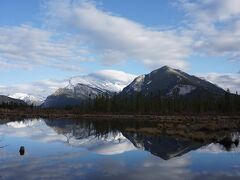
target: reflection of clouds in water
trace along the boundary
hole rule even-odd
[[[101,165],[102,170],[105,170],[107,174],[115,176],[114,179],[140,179],[138,180],[144,179],[142,180],[149,179],[178,179],[181,177],[186,177],[191,178],[192,176],[191,172],[188,170],[188,166],[190,163],[190,158],[186,157],[175,158],[168,161],[162,160],[156,157],[150,156],[142,162],[137,164],[129,169],[129,166],[125,166],[124,164],[120,164],[115,162],[106,162],[102,164]],[[121,171],[118,170],[121,169]]]
[[[40,157],[39,155],[28,154],[23,158],[13,152],[2,151],[3,155],[1,159],[0,174],[3,178],[10,179],[15,179],[21,177],[21,179],[64,179],[135,179],[139,180],[152,179],[216,179],[239,179],[240,175],[240,166],[229,161],[225,161],[224,157],[221,158],[221,154],[224,150],[221,144],[210,144],[200,149],[193,153],[186,154],[180,157],[173,158],[167,161],[142,151],[117,155],[124,152],[135,150],[135,147],[124,137],[119,133],[114,134],[110,133],[108,137],[97,137],[93,135],[89,135],[85,130],[78,127],[75,129],[80,131],[74,135],[84,135],[75,137],[71,132],[72,125],[67,128],[65,126],[47,126],[44,120],[39,120],[12,122],[4,125],[0,125],[0,134],[8,136],[25,138],[35,140],[40,146],[44,143],[48,143],[46,147],[49,149],[56,147],[51,142],[62,142],[59,144],[64,146],[64,151],[55,151],[50,155],[46,153]],[[205,154],[202,152],[218,152],[217,157],[220,163],[225,163],[223,169],[217,169],[211,172],[211,168],[217,164],[207,164],[212,156],[203,157],[202,162],[198,162],[195,157],[200,153]],[[88,151],[78,148],[69,148],[69,146],[80,147],[86,148]],[[203,166],[196,171],[193,166]],[[92,151],[98,154],[90,153],[89,151]],[[107,155],[113,156],[102,156],[102,154]],[[83,137],[78,139],[77,137]]]
[[[231,146],[231,150],[230,152],[226,152],[226,148],[222,145],[218,143],[212,143],[210,144],[209,144],[200,148],[197,150],[196,151],[196,152],[203,153],[224,153],[224,152],[228,153],[232,152],[233,153],[239,153],[240,151],[240,146],[238,146],[236,147],[233,143]]]
[[[219,171],[212,173],[205,172],[197,173],[196,174],[194,178],[196,180],[203,180],[201,179],[208,180],[229,180],[227,179],[235,180],[239,180],[240,178],[240,168],[233,168],[232,171]]]
[[[62,156],[54,155],[39,159],[40,158],[29,158],[23,161],[21,158],[17,157],[11,161],[7,163],[2,164],[0,168],[0,172],[3,178],[12,179],[20,177],[24,179],[58,178],[62,179],[64,177],[68,179],[83,179],[81,178],[88,179],[141,179],[179,179],[179,177],[193,177],[187,167],[191,160],[187,157],[177,158],[167,161],[162,160],[158,158],[151,156],[146,157],[146,159],[140,159],[135,162],[131,165],[129,165],[131,159],[127,158],[116,159],[108,158],[105,156],[99,159],[90,159],[86,162],[83,158],[88,158],[89,154],[74,152],[76,153],[67,153],[60,155]],[[15,173],[11,173],[14,168]]]
[[[64,177],[72,177],[76,176],[76,177],[81,175],[81,172],[79,171],[83,166],[80,162],[78,163],[73,163],[71,162],[75,160],[74,159],[83,157],[84,154],[79,153],[77,154],[73,154],[67,153],[65,154],[49,156],[44,158],[30,158],[24,159],[24,160],[18,157],[10,159],[13,161],[8,161],[8,163],[3,163],[0,168],[0,174],[1,174],[3,178],[12,179],[17,179],[21,176],[21,179],[31,179],[58,178],[62,179]],[[14,169],[14,174],[13,172]]]
[[[0,126],[0,135],[5,135],[15,137],[28,138],[39,141],[45,143],[57,141],[65,141],[66,139],[63,135],[59,135],[52,129],[47,126],[46,125],[43,119],[34,119],[33,120],[29,120],[19,121],[10,122]]]
[[[121,178],[130,179],[157,179],[161,178],[166,179],[178,179],[179,176],[192,176],[187,167],[189,164],[189,158],[186,157],[182,158],[175,158],[168,161],[164,161],[159,158],[149,155],[144,159],[140,158],[131,163],[132,157],[118,159],[111,159],[115,156],[97,156],[102,158],[95,159],[86,151],[80,152],[72,152],[61,154],[55,154],[51,156],[44,156],[40,158],[30,156],[26,156],[25,159],[21,158],[10,153],[4,156],[8,163],[3,163],[0,168],[0,173],[3,177],[15,179],[16,178],[21,177],[25,179],[44,178],[52,178],[56,179],[58,178],[69,177],[69,179],[79,178],[94,179],[123,179]],[[43,120],[32,122],[25,121],[25,125],[23,122],[16,122],[0,126],[0,132],[15,137],[24,137],[29,138],[46,143],[58,141],[66,143],[66,137],[58,134],[51,128],[47,126]],[[111,136],[107,138],[97,138],[93,136],[89,136],[82,140],[71,138],[70,143],[76,146],[85,147],[89,150],[96,152],[99,154],[111,155],[121,153],[132,150],[136,148],[125,138],[118,134],[117,136]],[[119,143],[118,139],[122,141]],[[14,175],[12,172],[14,170]]]
[[[222,179],[226,180],[227,179],[240,179],[240,166],[235,167],[230,171],[225,170],[213,171],[192,171],[190,167],[193,162],[192,161],[191,156],[185,156],[179,157],[165,161],[160,159],[153,156],[148,156],[148,158],[139,163],[138,161],[135,165],[129,166],[126,162],[106,161],[102,162],[98,167],[98,171],[104,175],[102,179],[132,179],[136,180],[155,179],[168,179],[172,180],[179,179]],[[94,179],[99,179],[95,173],[91,177]]]
[[[86,136],[86,137],[80,139],[75,137],[70,133],[66,133],[60,134],[55,129],[50,127],[46,125],[45,121],[42,119],[35,119],[31,120],[19,121],[9,122],[0,126],[0,135],[6,135],[14,137],[19,137],[32,139],[44,143],[60,142],[75,147],[82,147],[99,154],[110,155],[123,153],[127,151],[137,150],[132,143],[127,140],[121,133],[114,135],[113,133],[109,133],[107,138],[105,137],[97,137],[94,135],[87,135],[88,133],[86,129],[81,129]]]

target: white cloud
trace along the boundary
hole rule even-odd
[[[196,19],[207,22],[226,21],[233,18],[238,18],[238,15],[240,15],[240,11],[239,0],[198,0],[194,1],[190,0],[179,0],[180,3],[185,10],[189,13],[188,16],[192,16]]]
[[[81,84],[85,84],[95,88],[106,90],[114,92],[118,92],[120,91],[129,84],[131,83],[136,76],[132,74],[126,73],[121,71],[111,70],[103,70],[83,76],[77,76],[70,78],[70,81],[71,85],[75,85],[81,83]]]
[[[17,93],[25,93],[36,97],[43,100],[49,95],[56,91],[57,89],[61,87],[65,87],[67,85],[67,81],[62,80],[40,80],[42,81],[38,81],[31,83],[20,84],[7,86],[0,86],[0,94],[3,95],[9,95]]]
[[[97,60],[102,62],[105,65],[112,65],[129,61],[133,61],[139,63],[152,69],[164,65],[168,65],[177,68],[183,69],[188,67],[187,59],[194,53],[217,56],[223,56],[233,61],[240,60],[240,15],[240,9],[238,5],[238,0],[201,0],[196,1],[186,0],[178,0],[177,4],[186,14],[186,19],[187,25],[164,30],[147,27],[142,24],[104,10],[93,1],[83,0],[54,0],[52,1],[45,1],[43,10],[44,18],[42,28],[37,28],[27,25],[4,27],[0,27],[0,61],[1,69],[21,68],[30,69],[37,65],[49,66],[55,68],[70,71],[81,71],[82,68],[79,62],[86,61],[92,62]]]
[[[184,10],[186,14],[187,24],[184,29],[192,33],[192,37],[195,41],[194,46],[194,52],[198,53],[202,53],[206,55],[221,56],[226,58],[231,61],[240,61],[240,11],[239,0],[199,0],[195,1],[187,0],[179,0],[177,4]]]
[[[226,90],[228,87],[232,93],[235,93],[236,91],[240,92],[240,74],[225,74],[213,73],[209,73],[204,75],[203,75],[207,80],[215,84],[216,84]]]
[[[87,51],[84,51],[84,49],[79,48],[78,44],[67,35],[67,34],[59,36],[56,32],[52,32],[48,30],[41,29],[26,25],[17,26],[0,27],[0,61],[1,69],[19,68],[30,69],[37,65],[44,65],[61,69],[79,70],[79,68],[72,68],[73,64],[83,61],[92,60],[86,58]]]
[[[0,70],[12,69],[19,68],[25,69],[29,70],[33,68],[32,67],[30,64],[22,63],[15,62],[11,63],[3,61],[0,57]]]
[[[127,84],[127,83],[131,83],[136,76],[136,75],[131,74],[123,72],[124,71],[108,70],[101,70],[91,74],[89,75],[94,76],[100,79],[107,79],[111,81],[120,81]]]
[[[191,37],[187,36],[183,33],[173,30],[159,30],[148,28],[143,25],[120,16],[115,15],[109,12],[104,11],[97,7],[95,4],[84,1],[79,2],[66,0],[64,1],[51,1],[46,3],[46,11],[48,23],[51,27],[54,26],[63,30],[74,33],[80,41],[84,41],[86,45],[92,52],[97,54],[105,64],[111,65],[128,60],[134,60],[142,64],[151,68],[155,68],[163,65],[167,65],[179,68],[186,68],[187,64],[185,60],[191,52],[190,47],[191,41]]]

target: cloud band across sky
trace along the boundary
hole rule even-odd
[[[47,66],[58,69],[62,69],[70,71],[82,71],[81,62],[91,62],[95,61],[109,66],[133,61],[151,69],[165,65],[168,65],[176,68],[185,69],[190,65],[188,59],[194,54],[201,54],[213,56],[222,56],[232,61],[238,61],[240,56],[239,48],[240,44],[239,36],[240,34],[240,11],[237,0],[224,1],[208,0],[199,1],[179,0],[174,3],[181,10],[185,17],[179,25],[163,29],[160,28],[148,27],[143,24],[115,14],[103,9],[101,5],[96,4],[95,1],[77,0],[55,0],[51,1],[43,1],[42,11],[43,17],[41,24],[36,27],[24,24],[16,26],[8,26],[0,27],[0,57],[1,69],[10,68],[20,68],[31,69],[36,66]]]

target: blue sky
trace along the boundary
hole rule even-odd
[[[234,91],[240,82],[236,80],[237,74],[240,70],[240,8],[238,0],[205,0],[201,1],[181,0],[152,0],[148,1],[142,0],[103,0],[99,1],[89,0],[54,0],[50,1],[42,0],[1,0],[0,5],[0,68],[1,72],[0,81],[0,86],[10,86],[15,84],[30,83],[46,79],[61,79],[77,75],[87,74],[105,69],[111,69],[138,75],[166,65],[183,70],[196,75],[208,77],[214,82],[222,84],[226,83],[226,79],[218,79],[227,76],[234,81]]]

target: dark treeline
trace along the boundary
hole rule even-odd
[[[33,108],[33,105],[22,104],[18,103],[10,102],[8,103],[4,102],[0,104],[0,108],[5,109],[20,109]]]
[[[197,113],[207,113],[236,114],[240,114],[240,97],[237,93],[232,95],[228,90],[225,95],[221,97],[214,97],[209,94],[200,95],[191,97],[187,97],[176,95],[169,97],[164,97],[160,95],[154,95],[144,96],[140,93],[134,96],[126,97],[121,97],[116,94],[111,97],[107,95],[103,95],[99,96],[95,99],[86,101],[79,106],[72,107],[67,105],[65,108],[67,110],[73,110],[82,113],[108,113],[131,114],[160,114]]]
[[[109,114],[152,114],[157,115],[180,114],[234,114],[240,114],[240,97],[237,93],[233,94],[227,91],[225,95],[221,97],[214,97],[209,94],[201,94],[190,97],[180,96],[176,94],[170,97],[161,96],[161,94],[155,95],[144,96],[140,93],[133,96],[123,97],[116,94],[112,96],[106,95],[101,95],[94,99],[89,98],[81,104],[77,106],[65,106],[64,109],[66,111],[70,111],[76,114],[82,114],[87,113],[92,114],[96,113]],[[55,108],[43,109],[39,107],[30,106],[25,104],[9,103],[0,103],[0,109],[20,109],[34,110],[37,112],[47,113],[48,112],[58,112],[58,109]]]

